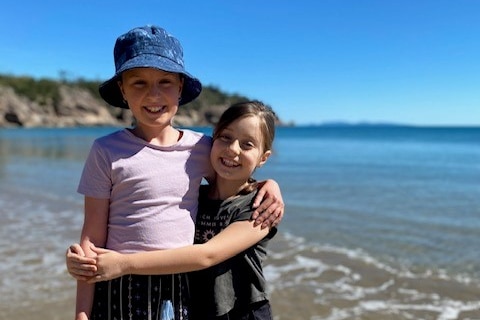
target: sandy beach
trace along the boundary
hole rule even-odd
[[[372,262],[359,259],[352,259],[347,255],[336,252],[320,252],[306,248],[301,251],[291,252],[295,257],[288,255],[273,255],[265,269],[270,280],[271,302],[276,320],[335,320],[346,319],[369,320],[385,320],[422,319],[427,320],[480,319],[480,287],[476,284],[462,283],[454,280],[393,273],[389,270],[376,266]],[[8,297],[3,298],[0,307],[0,320],[27,319],[73,319],[75,283],[65,272],[61,277],[61,286],[54,289],[45,286],[27,300],[16,301]],[[304,266],[299,265],[292,268],[292,259],[300,259]]]

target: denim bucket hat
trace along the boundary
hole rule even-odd
[[[182,74],[184,81],[181,97],[178,105],[183,105],[195,99],[201,92],[202,86],[199,80],[191,75],[185,70],[183,58],[183,50],[179,41],[165,30],[157,26],[147,25],[147,26],[135,28],[117,38],[114,49],[114,58],[116,71],[114,76],[100,85],[99,92],[102,98],[111,105],[122,108],[129,108],[124,100],[119,87],[117,83],[120,78],[121,73],[129,69],[143,67],[154,68],[169,72]]]

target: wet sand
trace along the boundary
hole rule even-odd
[[[322,273],[317,272],[318,266],[311,265],[300,268],[290,268],[278,278],[271,280],[271,301],[275,320],[335,320],[346,319],[369,320],[385,320],[422,319],[427,320],[480,319],[480,286],[473,284],[463,284],[449,279],[412,277],[394,274],[386,270],[372,266],[369,262],[348,258],[344,255],[337,253],[321,252]],[[0,304],[0,320],[27,319],[47,319],[56,320],[74,318],[74,302],[75,282],[66,275],[62,275],[63,285],[61,289],[43,291],[31,296],[28,300],[18,301],[5,297]],[[292,256],[270,259],[267,268],[280,268],[292,265]],[[303,251],[303,258],[309,258],[313,261],[318,260],[319,252]]]

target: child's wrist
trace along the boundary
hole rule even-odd
[[[130,258],[131,256],[132,255],[124,254],[122,255],[121,256],[121,261],[120,265],[121,265],[121,276],[128,274],[132,274],[134,269],[134,263],[133,259]]]

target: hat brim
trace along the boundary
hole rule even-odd
[[[198,97],[202,89],[202,86],[200,81],[179,67],[177,63],[163,57],[157,55],[145,54],[133,58],[123,64],[113,77],[100,85],[99,90],[100,96],[109,104],[116,107],[128,109],[128,105],[124,101],[123,96],[118,85],[118,81],[122,72],[135,68],[153,68],[169,72],[182,74],[184,81],[181,97],[178,105],[183,105],[188,103]]]

